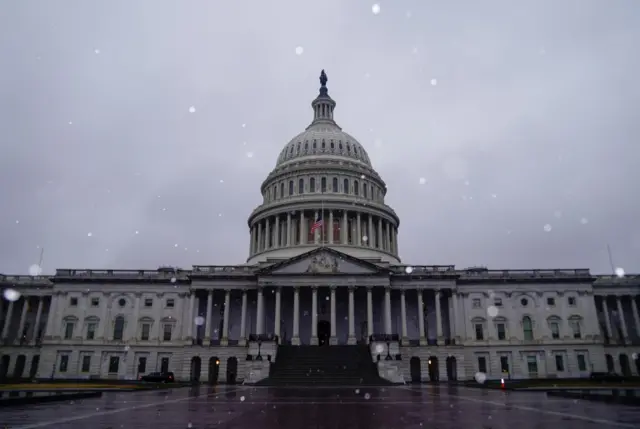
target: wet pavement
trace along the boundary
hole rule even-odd
[[[28,429],[42,428],[61,429],[130,429],[151,428],[155,429],[254,428],[298,429],[303,428],[352,428],[375,429],[432,427],[440,429],[479,428],[512,428],[525,429],[557,427],[564,429],[603,428],[640,428],[640,408],[605,404],[564,398],[549,398],[541,392],[506,392],[451,386],[432,386],[368,388],[283,388],[228,386],[206,387],[184,388],[161,391],[133,392],[105,392],[102,398],[28,406],[0,410],[0,427]]]

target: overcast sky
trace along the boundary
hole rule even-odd
[[[615,264],[630,273],[640,271],[640,116],[639,2],[635,0],[465,1],[387,0],[375,14],[372,1],[241,0],[227,1],[112,0],[108,1],[3,1],[0,18],[0,273],[27,274],[44,247],[43,272],[52,274],[56,268],[156,268],[160,265],[235,264],[246,262],[249,246],[248,215],[260,202],[259,186],[273,168],[283,146],[310,123],[320,69],[326,69],[338,124],[362,143],[388,187],[387,201],[401,217],[399,240],[402,262],[417,264],[485,265],[491,268],[590,268],[597,273],[611,273],[606,244],[610,244]]]

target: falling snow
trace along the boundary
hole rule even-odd
[[[373,4],[371,9],[374,15],[378,15],[379,14],[381,10],[380,5],[376,3],[377,4]]]

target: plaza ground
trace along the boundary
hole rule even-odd
[[[356,428],[379,429],[392,427],[413,428],[435,427],[440,428],[531,428],[560,427],[564,429],[601,428],[640,428],[640,408],[605,404],[569,399],[548,398],[543,392],[508,392],[452,386],[434,386],[430,385],[375,388],[280,388],[235,386],[189,387],[157,391],[131,392],[105,392],[101,398],[20,407],[0,410],[0,427],[27,429],[45,428],[58,429],[76,429],[90,427],[98,429],[117,428],[143,428],[166,429],[185,428],[198,429],[214,427],[236,429],[252,427],[288,429],[304,427],[325,428]]]

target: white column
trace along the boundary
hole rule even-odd
[[[637,305],[634,294],[630,296],[631,300],[631,304],[633,315],[636,330],[636,334],[640,336],[640,319],[637,306]]]
[[[423,289],[416,289],[417,294],[418,308],[418,315],[419,337],[420,345],[427,345],[427,342],[425,334],[424,312]]]
[[[300,244],[307,244],[308,238],[305,233],[305,215],[303,210],[301,210],[300,213],[300,224],[299,226]]]
[[[372,288],[370,287],[368,288],[367,289],[367,319],[368,337],[369,337],[374,334],[373,333],[373,307]],[[367,338],[367,343],[369,342],[369,338]]]
[[[319,243],[320,233],[320,228],[316,228],[318,229],[315,229],[313,237],[314,239],[314,243],[317,244]],[[318,218],[318,211],[315,211],[314,216],[313,222],[315,222]]]
[[[188,319],[186,323],[188,327],[187,332],[187,338],[190,342],[193,338],[193,330],[195,322],[194,318],[195,296],[195,290],[190,292],[189,304]],[[159,320],[155,322],[159,324]]]
[[[273,248],[277,248],[281,247],[280,236],[280,216],[276,214],[275,219],[275,228],[274,239]]]
[[[437,341],[443,341],[443,332],[441,312],[441,306],[440,302],[441,294],[440,290],[435,290],[435,297],[436,315]]]
[[[247,294],[246,290],[242,290],[242,298],[241,319],[240,332],[239,345],[244,346],[246,343],[246,325],[247,303]]]
[[[257,292],[256,327],[256,334],[260,335],[264,333],[264,323],[263,292],[260,287]]]
[[[402,334],[402,343],[405,344],[408,342],[407,316],[406,307],[406,303],[405,290],[401,290],[401,296],[400,294],[401,304],[401,312]]]
[[[130,340],[134,340],[137,338],[137,334],[139,315],[140,302],[141,298],[141,293],[137,292],[136,291],[135,296],[133,314],[133,319],[129,322],[129,326],[128,339]],[[82,336],[82,330],[81,333]]]
[[[452,302],[453,312],[454,326],[452,336],[456,341],[457,344],[460,340],[460,334],[465,331],[460,328],[459,318],[458,303],[458,293],[454,290],[452,293]]]
[[[327,231],[327,232],[329,236],[328,240],[329,244],[333,244],[334,232],[334,223],[333,210],[329,210],[329,227]]]
[[[291,214],[291,213],[287,213],[287,225],[286,238],[286,242],[288,247],[291,246],[292,223]]]
[[[311,311],[312,313],[311,342],[312,345],[318,345],[317,330],[317,287],[314,286],[312,289],[312,307]]]
[[[266,250],[271,248],[270,242],[271,232],[271,221],[270,217],[266,217],[265,220],[265,225],[266,223],[265,230],[265,236],[264,249]]]
[[[231,308],[230,297],[230,290],[227,289],[225,293],[224,309],[223,322],[223,331],[221,334],[222,338],[221,341],[221,345],[228,345],[229,324],[230,312]]]
[[[4,340],[7,338],[9,329],[11,324],[12,317],[14,305],[14,301],[9,301],[9,305],[5,319],[5,322],[2,330],[1,339]]]
[[[109,324],[109,295],[103,292],[103,298],[99,301],[103,302],[102,309],[102,313],[100,321],[100,331],[101,335],[97,338],[103,341],[107,341],[109,338],[108,326]],[[54,320],[54,336],[60,336],[60,331],[57,325],[57,316]],[[56,307],[56,315],[59,311],[62,297],[59,295]],[[160,321],[156,321],[154,324],[155,326]]]
[[[626,322],[624,315],[622,304],[620,296],[616,296],[616,300],[618,313],[622,331],[624,341],[628,339],[628,332]]]
[[[385,315],[384,319],[385,327],[385,335],[392,335],[391,305],[391,301],[390,288],[385,288]]]
[[[605,321],[605,326],[607,333],[608,338],[611,340],[613,339],[611,323],[610,318],[607,301],[607,295],[603,295],[602,298],[602,304]]]
[[[213,290],[209,290],[207,294],[207,305],[206,310],[205,329],[205,333],[203,343],[204,345],[209,346],[211,343],[212,334],[211,336],[212,321],[213,299]]]
[[[19,327],[16,338],[18,342],[21,340],[22,335],[26,321],[26,317],[28,312],[29,304],[29,298],[26,296],[24,296],[23,301],[22,310],[19,325]]]
[[[299,287],[294,287],[294,291],[293,314],[293,328],[292,341],[292,345],[300,345],[299,330],[299,315],[300,311],[299,306],[300,302],[299,297]]]
[[[361,215],[359,211],[356,216],[356,238],[355,243],[359,246],[363,245],[362,244],[362,236],[361,219]]]
[[[280,339],[281,331],[280,333],[281,323],[281,289],[279,286],[276,290],[275,305],[275,311],[274,330],[274,334]]]
[[[343,210],[342,215],[341,242],[341,244],[348,244],[348,215],[346,210]]]
[[[330,289],[330,303],[331,331],[330,344],[337,344],[336,313],[336,289],[333,285]]]
[[[38,304],[35,322],[31,340],[31,343],[35,343],[38,339],[37,335],[38,335],[39,328],[41,320],[42,313],[44,301],[43,297],[39,297],[38,300]]]
[[[54,330],[53,331],[55,312],[56,314],[56,306],[58,299],[56,293],[52,293],[47,316],[47,320],[45,328],[45,337],[50,338],[53,336]]]
[[[375,235],[373,231],[373,217],[370,213],[366,216],[368,217],[368,221],[367,236],[368,240],[367,240],[369,247],[375,247]]]
[[[348,292],[348,306],[349,316],[348,314],[349,322],[348,320],[349,325],[348,330],[349,328],[348,335],[348,344],[353,345],[357,343],[355,332],[355,306],[354,291],[354,287],[349,287]]]
[[[386,239],[386,250],[390,252],[392,252],[391,245],[391,240],[390,229],[391,225],[390,222],[386,221],[385,220]]]
[[[384,249],[383,241],[382,226],[382,220],[379,216],[377,219],[377,229],[376,240],[377,248],[380,249]]]

